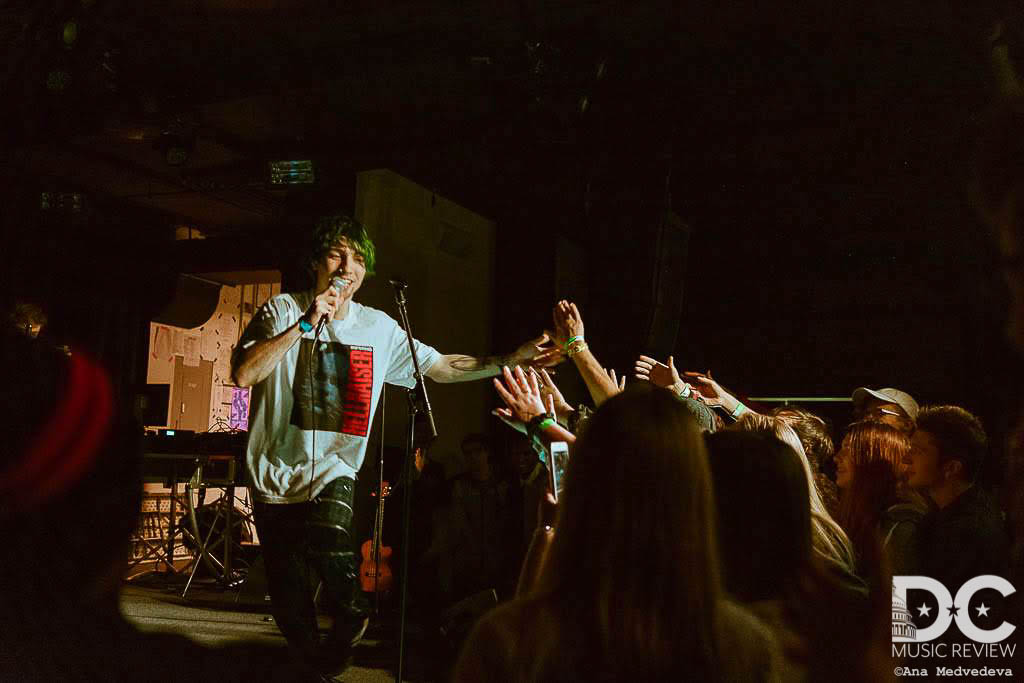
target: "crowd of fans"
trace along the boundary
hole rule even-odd
[[[548,372],[507,368],[495,388],[507,406],[495,414],[530,437],[542,458],[552,440],[573,443],[567,482],[555,514],[542,512],[515,598],[484,617],[466,643],[456,669],[456,680],[565,680],[585,662],[607,680],[703,678],[730,680],[877,680],[891,676],[890,636],[891,576],[920,575],[936,578],[954,592],[967,579],[981,575],[1009,576],[1009,527],[991,492],[975,481],[989,444],[981,422],[961,406],[919,406],[907,392],[891,388],[854,390],[850,422],[834,440],[829,422],[802,407],[788,405],[757,413],[705,373],[679,373],[672,358],[665,363],[640,355],[629,386],[604,371],[585,341],[582,316],[575,305],[562,301],[554,308],[554,338],[583,376],[597,410],[570,429],[564,401]]]

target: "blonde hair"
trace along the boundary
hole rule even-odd
[[[824,559],[851,574],[855,574],[856,562],[851,542],[847,534],[829,513],[819,492],[811,466],[804,448],[795,430],[781,419],[747,411],[732,428],[743,430],[770,434],[787,444],[799,457],[807,479],[812,525],[812,545],[816,553]]]

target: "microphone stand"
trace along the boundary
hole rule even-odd
[[[411,512],[412,469],[416,443],[416,418],[419,413],[423,413],[427,429],[426,440],[431,443],[437,436],[437,431],[425,384],[416,353],[406,305],[405,290],[408,284],[395,280],[390,280],[394,288],[395,299],[406,336],[414,367],[415,387],[408,392],[409,413],[405,457],[403,468],[404,485],[403,504],[402,574],[400,604],[400,630],[396,681],[402,681],[405,651],[409,556],[409,539]]]

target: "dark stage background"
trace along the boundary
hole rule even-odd
[[[544,325],[557,296],[581,302],[592,348],[610,365],[625,371],[637,353],[674,354],[679,365],[706,371],[745,395],[848,395],[855,386],[899,386],[925,402],[957,402],[980,414],[998,435],[1015,415],[1019,367],[1003,338],[1005,299],[993,244],[977,221],[967,198],[970,154],[990,92],[987,36],[1005,8],[1002,3],[795,2],[752,9],[727,3],[700,9],[669,3],[461,3],[266,1],[197,0],[142,3],[109,0],[6,3],[0,17],[5,257],[5,290],[43,299],[51,306],[54,336],[94,348],[113,366],[127,395],[144,371],[145,322],[170,299],[176,272],[289,267],[295,236],[317,213],[353,210],[356,171],[386,167],[497,222],[496,350],[506,351]],[[264,178],[268,159],[315,160],[316,185],[276,190]],[[41,209],[41,193],[82,193],[81,207]],[[174,225],[191,225],[210,237],[203,243],[173,243]],[[561,375],[579,400],[583,393],[566,366]]]

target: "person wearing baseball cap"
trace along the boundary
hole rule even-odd
[[[871,389],[864,387],[860,387],[853,392],[852,399],[854,410],[854,416],[856,420],[872,419],[888,424],[908,434],[913,431],[919,409],[918,404],[912,396],[902,390],[894,388]]]

